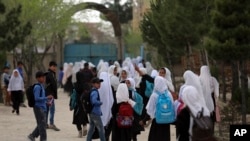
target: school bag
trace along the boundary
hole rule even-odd
[[[161,93],[155,92],[158,94],[158,98],[156,104],[156,113],[155,115],[156,123],[160,124],[164,124],[173,123],[175,120],[175,110],[174,105],[167,91],[165,91],[164,94],[159,94]]]
[[[203,107],[200,112],[197,112],[199,113],[195,116],[190,110],[189,112],[191,115],[194,121],[192,137],[192,139],[197,141],[200,140],[206,139],[209,138],[213,138],[213,124],[212,119],[208,116],[204,116],[203,113]]]
[[[93,106],[90,99],[91,97],[90,96],[93,91],[97,91],[98,92],[96,89],[92,89],[90,92],[83,94],[81,99],[82,99],[83,108],[86,113],[90,114],[93,108]],[[100,100],[99,94],[98,93],[98,98],[96,99]]]
[[[132,127],[133,121],[134,120],[133,113],[133,109],[131,105],[127,102],[122,102],[124,103],[121,103],[119,108],[118,113],[116,117],[117,126],[120,128],[127,128]]]
[[[35,99],[34,92],[33,93],[34,88],[36,85],[41,85],[39,84],[34,84],[30,86],[26,89],[26,95],[28,102],[29,107],[34,107],[35,103]],[[42,94],[42,87],[40,86],[41,87],[40,94],[40,98]]]
[[[143,100],[142,96],[135,91],[134,92],[134,98],[133,99],[136,103],[134,107],[133,108],[135,112],[139,115],[143,114],[142,113],[144,104],[143,105]]]
[[[146,87],[145,92],[145,96],[149,98],[150,97],[152,93],[154,88],[154,84],[149,82],[149,81],[146,80]]]
[[[72,110],[76,107],[77,103],[77,93],[75,89],[73,89],[71,94],[70,97],[70,109]]]

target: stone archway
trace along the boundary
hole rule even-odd
[[[70,10],[70,11],[72,14],[72,15],[76,13],[77,12],[88,9],[96,10],[100,12],[106,17],[108,21],[110,21],[113,27],[115,36],[117,40],[117,44],[118,50],[117,48],[118,54],[117,58],[122,60],[124,58],[123,54],[122,38],[122,34],[121,25],[119,21],[119,17],[117,16],[116,12],[112,10],[105,7],[104,5],[96,3],[90,2],[82,2],[84,3],[77,4],[73,6]]]

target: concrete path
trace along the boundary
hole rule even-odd
[[[4,106],[1,102],[0,107],[0,141],[28,141],[27,136],[29,134],[32,132],[36,125],[35,118],[33,113],[33,109],[28,107],[26,108],[20,108],[20,114],[18,117],[16,114],[12,114],[11,111],[12,111],[12,107],[10,107]],[[77,138],[77,131],[76,127],[72,124],[72,119],[73,113],[69,110],[68,106],[69,98],[66,94],[59,90],[59,98],[56,102],[56,106],[55,123],[57,127],[61,129],[61,131],[56,131],[49,129],[47,131],[48,141],[85,141],[86,137],[81,138]],[[143,131],[142,134],[138,136],[138,141],[147,141],[148,132],[149,130],[149,126],[144,133]],[[171,141],[175,141],[175,129],[172,125],[171,130]],[[35,139],[38,140],[40,139]],[[97,141],[99,140],[94,140]]]

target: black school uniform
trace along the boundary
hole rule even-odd
[[[134,117],[134,119],[132,129],[132,140],[135,141],[137,140],[137,134],[138,136],[141,132],[142,131],[146,130],[143,128],[145,127],[143,127],[138,123],[142,120],[142,116],[138,114],[134,111],[133,113]],[[132,92],[133,91],[129,90],[129,98],[132,99],[133,99],[132,96]]]
[[[148,141],[170,141],[170,124],[157,124],[155,119],[153,119],[152,122],[150,129],[149,135],[148,137]]]
[[[115,119],[113,120],[112,133],[112,139],[110,140],[115,141],[131,141],[132,137],[132,127],[130,128],[120,128],[118,127]],[[115,104],[112,110],[112,114],[113,114],[115,118],[115,114],[116,116],[119,110],[119,106],[120,108],[121,103],[117,104]]]
[[[177,116],[176,124],[177,134],[177,138],[179,138],[179,141],[189,141],[189,132],[190,120],[190,116],[188,108],[187,107],[183,109],[182,109],[178,115]]]
[[[76,125],[87,125],[85,124],[89,123],[87,113],[84,111],[82,103],[83,99],[82,93],[83,95],[83,90],[84,86],[80,85],[82,84],[75,83],[75,89],[77,93],[77,103],[74,109],[73,116],[73,121],[72,123]]]

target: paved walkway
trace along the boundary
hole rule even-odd
[[[35,119],[32,108],[26,107],[28,108],[20,108],[20,115],[18,116],[14,114],[11,113],[12,107],[8,107],[4,106],[1,102],[0,107],[0,140],[3,141],[27,141],[27,135],[31,133],[35,127],[36,124]],[[61,131],[56,131],[49,129],[47,131],[48,141],[85,141],[86,137],[81,138],[77,138],[78,133],[75,126],[73,125],[72,124],[72,119],[73,113],[69,110],[68,106],[69,98],[66,94],[60,91],[59,92],[59,98],[56,102],[56,106],[55,123],[57,127],[61,129]],[[138,137],[138,141],[147,141],[147,137],[149,128],[147,128],[145,132],[141,132],[143,133]],[[172,127],[171,130],[172,131],[171,136],[172,140],[170,141],[175,141],[174,127]]]

